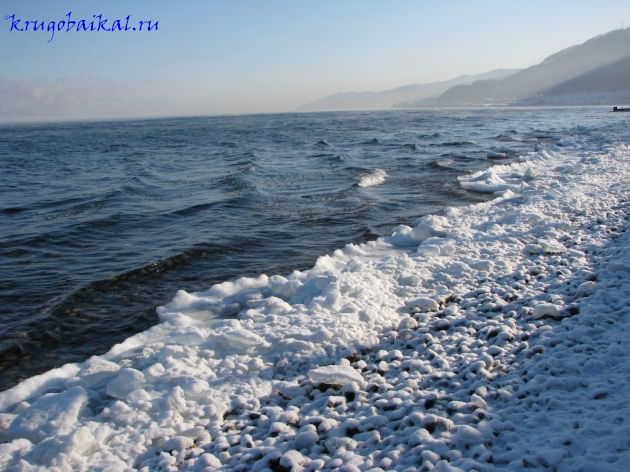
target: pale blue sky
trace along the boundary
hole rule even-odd
[[[11,21],[1,20],[0,29],[0,121],[263,112],[290,111],[303,104],[337,92],[391,89],[403,85],[449,79],[458,75],[480,73],[499,68],[529,67],[554,52],[630,23],[630,11],[626,0],[575,1],[562,0],[444,1],[264,1],[76,1],[0,1],[0,14],[35,20],[60,21],[71,10],[73,19],[91,19],[96,13],[112,20],[131,16],[131,25],[140,20],[159,21],[158,32],[57,32],[51,43],[49,32],[10,32]]]

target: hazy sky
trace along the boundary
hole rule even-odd
[[[67,119],[291,111],[303,104],[337,92],[391,89],[403,85],[449,79],[462,74],[476,74],[499,68],[524,68],[537,63],[552,53],[630,23],[630,11],[627,0],[578,1],[574,0],[428,1],[315,0],[133,1],[0,1],[2,20],[0,31],[0,121]],[[129,27],[137,26],[140,20],[158,21],[158,30],[149,31],[92,31],[56,31],[53,40],[49,31],[11,31],[13,14],[22,29],[26,20],[63,22],[70,11],[72,20],[94,20],[93,14],[109,19],[107,29],[114,20],[130,16]]]

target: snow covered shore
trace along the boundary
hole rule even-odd
[[[108,354],[30,379],[0,394],[0,470],[191,470],[195,471],[406,470],[626,470],[630,459],[630,237],[628,232],[630,136],[626,127],[618,126],[596,132],[577,133],[523,158],[523,162],[460,178],[463,187],[497,193],[493,202],[447,210],[443,216],[423,216],[412,225],[395,227],[391,237],[362,245],[350,245],[320,259],[311,271],[223,283],[199,294],[180,291],[172,301],[158,310],[162,323],[114,347]]]

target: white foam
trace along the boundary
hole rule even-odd
[[[452,159],[439,159],[441,160],[436,160],[436,164],[441,167],[447,167],[452,164],[453,164],[454,160]]]
[[[363,175],[358,183],[358,186],[366,188],[378,185],[384,183],[388,175],[384,170],[377,168],[367,174]]]

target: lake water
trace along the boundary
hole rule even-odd
[[[155,307],[169,301],[178,289],[197,292],[221,281],[262,274],[285,274],[311,267],[318,257],[351,242],[363,242],[388,234],[391,228],[428,213],[492,198],[460,187],[455,177],[499,163],[509,163],[533,149],[536,142],[553,143],[559,135],[577,127],[594,128],[622,119],[601,108],[477,108],[256,115],[52,124],[4,125],[0,127],[0,332],[0,390],[51,368],[106,352],[112,345],[157,323]],[[504,159],[487,159],[488,151],[507,155]]]

